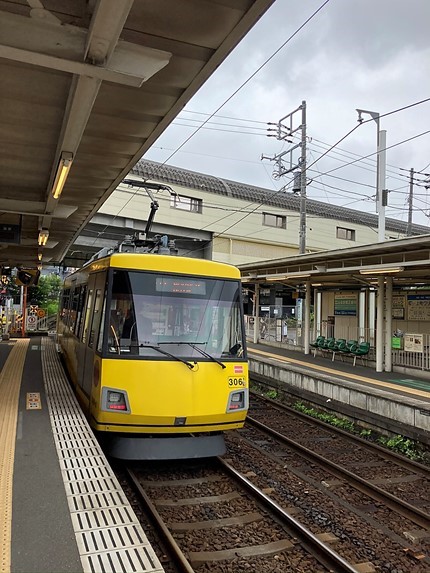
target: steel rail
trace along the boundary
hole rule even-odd
[[[368,449],[372,449],[378,452],[382,457],[395,463],[405,469],[419,473],[428,478],[429,467],[414,460],[411,460],[395,452],[388,450],[382,446],[368,441],[360,437],[340,428],[296,410],[287,405],[262,395],[252,390],[251,389],[250,394],[263,401],[271,404],[278,409],[285,411],[298,418],[324,428],[334,433],[341,435],[352,442],[356,443]],[[258,383],[265,384],[261,380],[257,380]]]
[[[359,570],[345,560],[336,552],[320,540],[312,533],[281,507],[280,505],[265,494],[250,481],[227,462],[221,458],[217,458],[220,464],[224,469],[228,473],[262,503],[267,508],[279,518],[283,524],[293,529],[296,535],[305,539],[315,557],[330,571],[335,571],[338,573],[359,573]]]
[[[175,565],[181,573],[195,573],[193,569],[171,534],[165,524],[153,503],[151,501],[142,487],[135,473],[128,466],[125,469],[134,487],[138,493],[144,506],[150,517],[158,533],[165,544],[173,559]]]
[[[307,448],[275,430],[248,416],[246,422],[289,446],[301,455],[314,462],[324,467],[338,477],[343,478],[347,477],[350,484],[363,493],[376,500],[382,502],[388,507],[394,511],[412,521],[417,525],[425,529],[430,529],[430,515],[406,502],[403,501],[392,494],[368,482],[364,479]]]

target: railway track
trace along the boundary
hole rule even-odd
[[[315,462],[327,468],[330,472],[364,492],[425,529],[430,529],[430,468],[338,428],[305,415],[289,407],[253,393],[253,404],[247,423],[291,447],[311,462]],[[265,414],[266,405],[271,405],[270,414]]]
[[[269,399],[270,407],[252,397],[250,413],[244,429],[227,435],[228,452],[236,469],[254,472],[253,482],[260,488],[272,487],[271,496],[285,507],[295,508],[301,522],[314,532],[332,533],[342,542],[335,548],[350,562],[360,562],[365,556],[369,562],[368,571],[401,571],[428,572],[430,568],[430,516],[427,510],[429,506],[429,469],[424,466],[353,436],[307,416],[297,415],[296,411],[281,407]]]
[[[218,459],[201,463],[197,468],[194,464],[187,469],[164,469],[161,474],[133,467],[126,468],[130,480],[144,508],[144,512],[149,515],[171,557],[178,571],[188,573],[195,571],[206,571],[239,573],[253,571],[272,573],[289,572],[299,573],[335,571],[341,573],[358,573],[364,569],[342,558],[330,545],[331,536],[315,535],[280,505],[224,460]]]

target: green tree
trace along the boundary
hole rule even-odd
[[[39,277],[38,285],[29,287],[28,298],[27,296],[28,303],[37,305],[41,308],[45,310],[48,315],[54,314],[58,312],[59,302],[59,295],[62,282],[59,276],[54,274]]]

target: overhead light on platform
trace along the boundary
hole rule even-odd
[[[308,278],[312,275],[308,274],[301,274],[299,275],[289,275],[288,274],[287,279],[295,279],[304,278]]]
[[[267,277],[266,280],[271,282],[274,281],[283,281],[291,279],[297,279],[308,278],[312,275],[308,274],[293,274],[289,275],[283,275]]]
[[[389,268],[367,269],[359,270],[360,274],[365,275],[385,274],[396,273],[404,271],[404,267],[391,267]]]
[[[53,198],[58,199],[61,194],[66,180],[73,161],[73,154],[69,152],[62,152],[58,166],[52,189]]]
[[[39,232],[38,240],[38,244],[41,246],[45,246],[47,242],[49,235],[49,230],[45,229],[41,229]]]
[[[43,256],[43,254],[44,253],[40,252],[38,254],[38,260],[41,261]]]

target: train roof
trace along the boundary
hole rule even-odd
[[[82,273],[83,276],[89,273],[96,272],[109,268],[118,268],[123,269],[162,272],[180,274],[240,279],[240,271],[234,266],[230,264],[206,260],[187,257],[141,253],[120,253],[116,252],[107,256],[88,263],[82,268],[68,276],[66,280]]]

